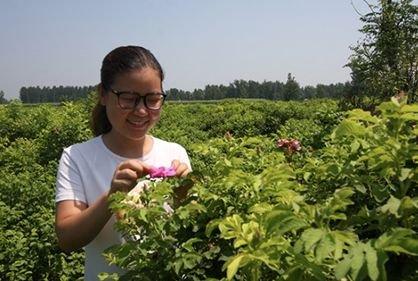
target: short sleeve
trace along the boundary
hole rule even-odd
[[[180,154],[179,161],[186,164],[189,168],[191,170],[192,170],[191,163],[186,150],[184,149],[185,148],[179,145]]]
[[[75,150],[70,148],[66,148],[62,154],[59,164],[57,175],[56,186],[56,194],[55,201],[58,202],[66,200],[73,200],[80,201],[87,204],[87,200],[81,177],[77,163],[75,155],[74,156]]]

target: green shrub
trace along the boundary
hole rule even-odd
[[[175,179],[152,183],[150,188],[137,197],[126,197],[123,193],[113,196],[112,209],[125,212],[125,217],[117,223],[118,228],[128,239],[127,244],[112,246],[106,253],[107,259],[128,271],[120,280],[288,280],[416,280],[418,276],[418,199],[417,195],[418,177],[418,129],[414,128],[418,115],[418,105],[404,105],[394,101],[380,105],[380,115],[374,117],[368,112],[354,109],[335,129],[321,149],[302,155],[305,165],[294,165],[292,156],[275,147],[274,140],[259,137],[217,139],[192,147],[196,165],[195,173],[188,178],[195,182],[187,200],[176,206],[173,191],[177,186],[190,183]],[[165,203],[175,207],[174,211],[166,211]],[[131,207],[140,202],[145,207],[139,208]],[[105,274],[101,277],[119,278]]]

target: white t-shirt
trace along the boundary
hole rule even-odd
[[[85,142],[76,144],[64,149],[60,161],[57,175],[56,192],[56,202],[67,200],[76,200],[91,205],[103,194],[109,190],[112,177],[118,164],[128,159],[120,156],[114,153],[107,148],[103,142],[102,137],[99,136]],[[86,259],[85,264],[85,280],[98,280],[97,275],[101,272],[123,272],[115,266],[108,266],[102,254],[104,250],[112,245],[123,242],[121,235],[112,228],[115,220],[113,215],[108,222],[92,242],[85,246]],[[157,167],[170,167],[173,160],[176,159],[186,164],[191,168],[190,163],[186,150],[179,144],[164,141],[158,138],[152,137],[153,143],[152,149],[149,153],[138,159],[146,164]]]

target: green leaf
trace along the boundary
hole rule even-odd
[[[274,210],[267,213],[264,221],[263,225],[266,230],[267,235],[282,235],[288,231],[297,230],[306,226],[306,222],[299,218],[295,216],[292,212],[285,210]]]
[[[399,212],[401,215],[412,214],[417,213],[418,209],[418,197],[411,198],[408,196],[404,196],[401,201],[399,208]]]
[[[355,120],[366,121],[375,124],[379,122],[379,118],[376,117],[371,115],[372,114],[368,111],[364,111],[360,109],[354,109],[349,112],[349,119]]]
[[[304,172],[303,177],[303,179],[307,182],[312,175],[312,173],[310,172]]]
[[[396,241],[396,245],[395,243],[391,245],[384,247],[385,251],[392,251],[398,253],[403,253],[415,256],[418,256],[418,241],[417,239],[407,238],[403,238],[405,239],[400,239]]]
[[[211,220],[206,226],[205,234],[207,237],[211,237],[210,236],[214,229],[215,229],[220,225],[218,224],[224,220],[222,219],[213,219],[215,220]]]
[[[413,176],[413,170],[408,168],[402,168],[401,171],[401,175],[399,176],[399,180],[402,182],[409,178]]]
[[[367,190],[364,184],[354,184],[355,189],[361,193],[364,194],[368,191]]]
[[[247,243],[251,243],[255,237],[259,237],[261,233],[261,231],[260,227],[258,223],[254,221],[250,221],[249,223],[242,224],[242,231],[240,237],[234,242],[234,247],[236,244],[240,246],[235,246],[238,247]],[[237,240],[243,240],[245,241],[240,241],[238,242]]]
[[[332,231],[330,234],[335,242],[335,250],[334,255],[335,259],[340,259],[342,256],[343,252],[346,248],[345,244],[346,245],[352,246],[353,245],[357,242],[358,238],[356,234],[352,232],[344,231],[340,231],[336,230],[338,231]]]
[[[218,227],[219,227],[221,233],[221,237],[225,239],[231,239],[237,237],[241,232],[241,225],[243,221],[241,217],[239,215],[235,214],[232,216],[228,217],[220,222]]]
[[[351,262],[351,267],[350,274],[354,280],[362,280],[366,277],[367,273],[366,267],[365,258],[363,250],[363,245],[365,244],[358,244],[360,245],[356,246],[353,250]]]
[[[378,238],[375,243],[375,247],[386,251],[398,253],[403,253],[416,256],[418,253],[418,239],[414,235],[414,231],[410,229],[401,228],[397,228],[385,233]]]
[[[192,238],[188,240],[182,244],[182,247],[190,252],[194,251],[193,246],[193,244],[197,242],[201,242],[202,240],[203,239],[196,238]]]
[[[240,237],[241,238],[236,238],[233,243],[234,248],[238,248],[244,245],[248,244],[249,241],[246,240]]]
[[[418,113],[418,104],[411,104],[409,105],[403,105],[401,109],[401,112],[413,112]]]
[[[302,244],[304,247],[304,251],[307,252],[311,251],[314,245],[319,241],[320,241],[325,234],[325,230],[321,229],[309,228],[311,229],[306,229],[302,234],[299,240],[301,240]]]
[[[264,202],[260,203],[258,203],[249,208],[249,212],[252,213],[259,214],[263,214],[267,212],[272,210],[273,206],[268,203]]]
[[[337,176],[340,172],[340,167],[336,164],[332,164],[327,167],[326,172],[332,175],[333,176]]]
[[[364,127],[356,122],[351,120],[345,119],[340,124],[334,131],[332,135],[332,138],[342,138],[348,136],[362,136],[364,135],[366,131]]]
[[[357,243],[350,248],[348,254],[344,257],[343,261],[338,264],[335,268],[335,277],[338,279],[346,278],[350,276],[352,280],[364,280],[368,275],[368,271],[367,262],[369,261],[371,266],[378,264],[374,256],[373,251],[374,249],[368,244],[361,243]],[[376,274],[376,272],[370,269],[372,273],[372,276],[379,276],[379,273]],[[370,249],[370,255],[368,260],[365,253]]]
[[[418,114],[414,113],[405,113],[401,115],[401,117],[403,120],[410,121],[418,121]]]
[[[324,259],[328,257],[331,252],[335,249],[335,244],[330,234],[325,234],[327,235],[324,235],[318,244],[315,250],[315,257],[318,262],[322,262]]]
[[[188,269],[192,269],[193,268],[201,262],[202,258],[202,256],[198,254],[194,253],[185,253],[182,258],[184,259],[182,259],[184,263],[184,268]]]
[[[384,204],[381,208],[382,213],[390,213],[396,216],[396,217],[400,217],[398,213],[398,211],[400,204],[401,201],[398,199],[392,196],[390,198],[385,205]]]
[[[360,147],[360,143],[357,141],[353,141],[350,146],[350,152],[352,153],[356,153]]]
[[[344,199],[351,197],[354,193],[354,192],[351,188],[347,187],[339,189],[337,189],[334,194],[336,195],[335,196],[339,198]]]
[[[335,275],[336,279],[340,280],[343,278],[347,277],[347,275],[351,267],[351,259],[348,257],[345,258],[345,259],[336,265],[335,270]]]
[[[310,271],[315,279],[320,281],[325,280],[326,280],[326,277],[323,272],[322,268],[314,263],[309,261],[304,255],[297,253],[293,253],[295,258],[296,263],[301,264]]]
[[[231,258],[228,261],[224,266],[224,268],[226,264],[227,268],[227,278],[228,280],[232,280],[239,268],[241,263],[246,256],[245,254],[240,254]]]
[[[367,265],[368,274],[370,278],[374,281],[378,279],[379,275],[378,263],[378,259],[376,250],[369,246],[369,247],[366,248],[365,256]]]
[[[387,279],[385,264],[389,259],[389,258],[383,250],[379,249],[377,249],[378,264],[379,280],[384,281],[388,280]]]

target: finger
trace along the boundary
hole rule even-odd
[[[177,170],[178,166],[180,165],[180,161],[176,159],[177,160],[173,160],[171,166],[172,167]]]
[[[127,192],[131,190],[135,185],[135,181],[131,181],[126,179],[114,179],[112,182],[112,188],[114,191],[118,191]]]
[[[138,178],[137,176],[137,172],[131,169],[122,169],[124,170],[120,170],[116,171],[114,178],[117,179],[124,179],[134,181]]]
[[[119,164],[118,169],[131,169],[137,171],[142,171],[146,166],[146,164],[138,160],[132,159],[128,160],[127,160]]]
[[[184,171],[183,170],[179,176],[182,177],[186,177],[190,172],[190,171],[187,167]]]
[[[179,165],[176,170],[176,175],[180,177],[184,177],[185,176],[189,173],[189,169],[187,165],[183,163],[179,164]]]
[[[118,168],[118,169],[122,170],[123,169],[130,169],[136,172],[137,176],[137,178],[139,178],[149,173],[149,171],[151,167],[148,165],[138,160],[132,159],[131,159],[121,163]]]
[[[185,177],[190,173],[190,169],[187,168],[187,169],[182,172],[180,176],[181,177]]]

